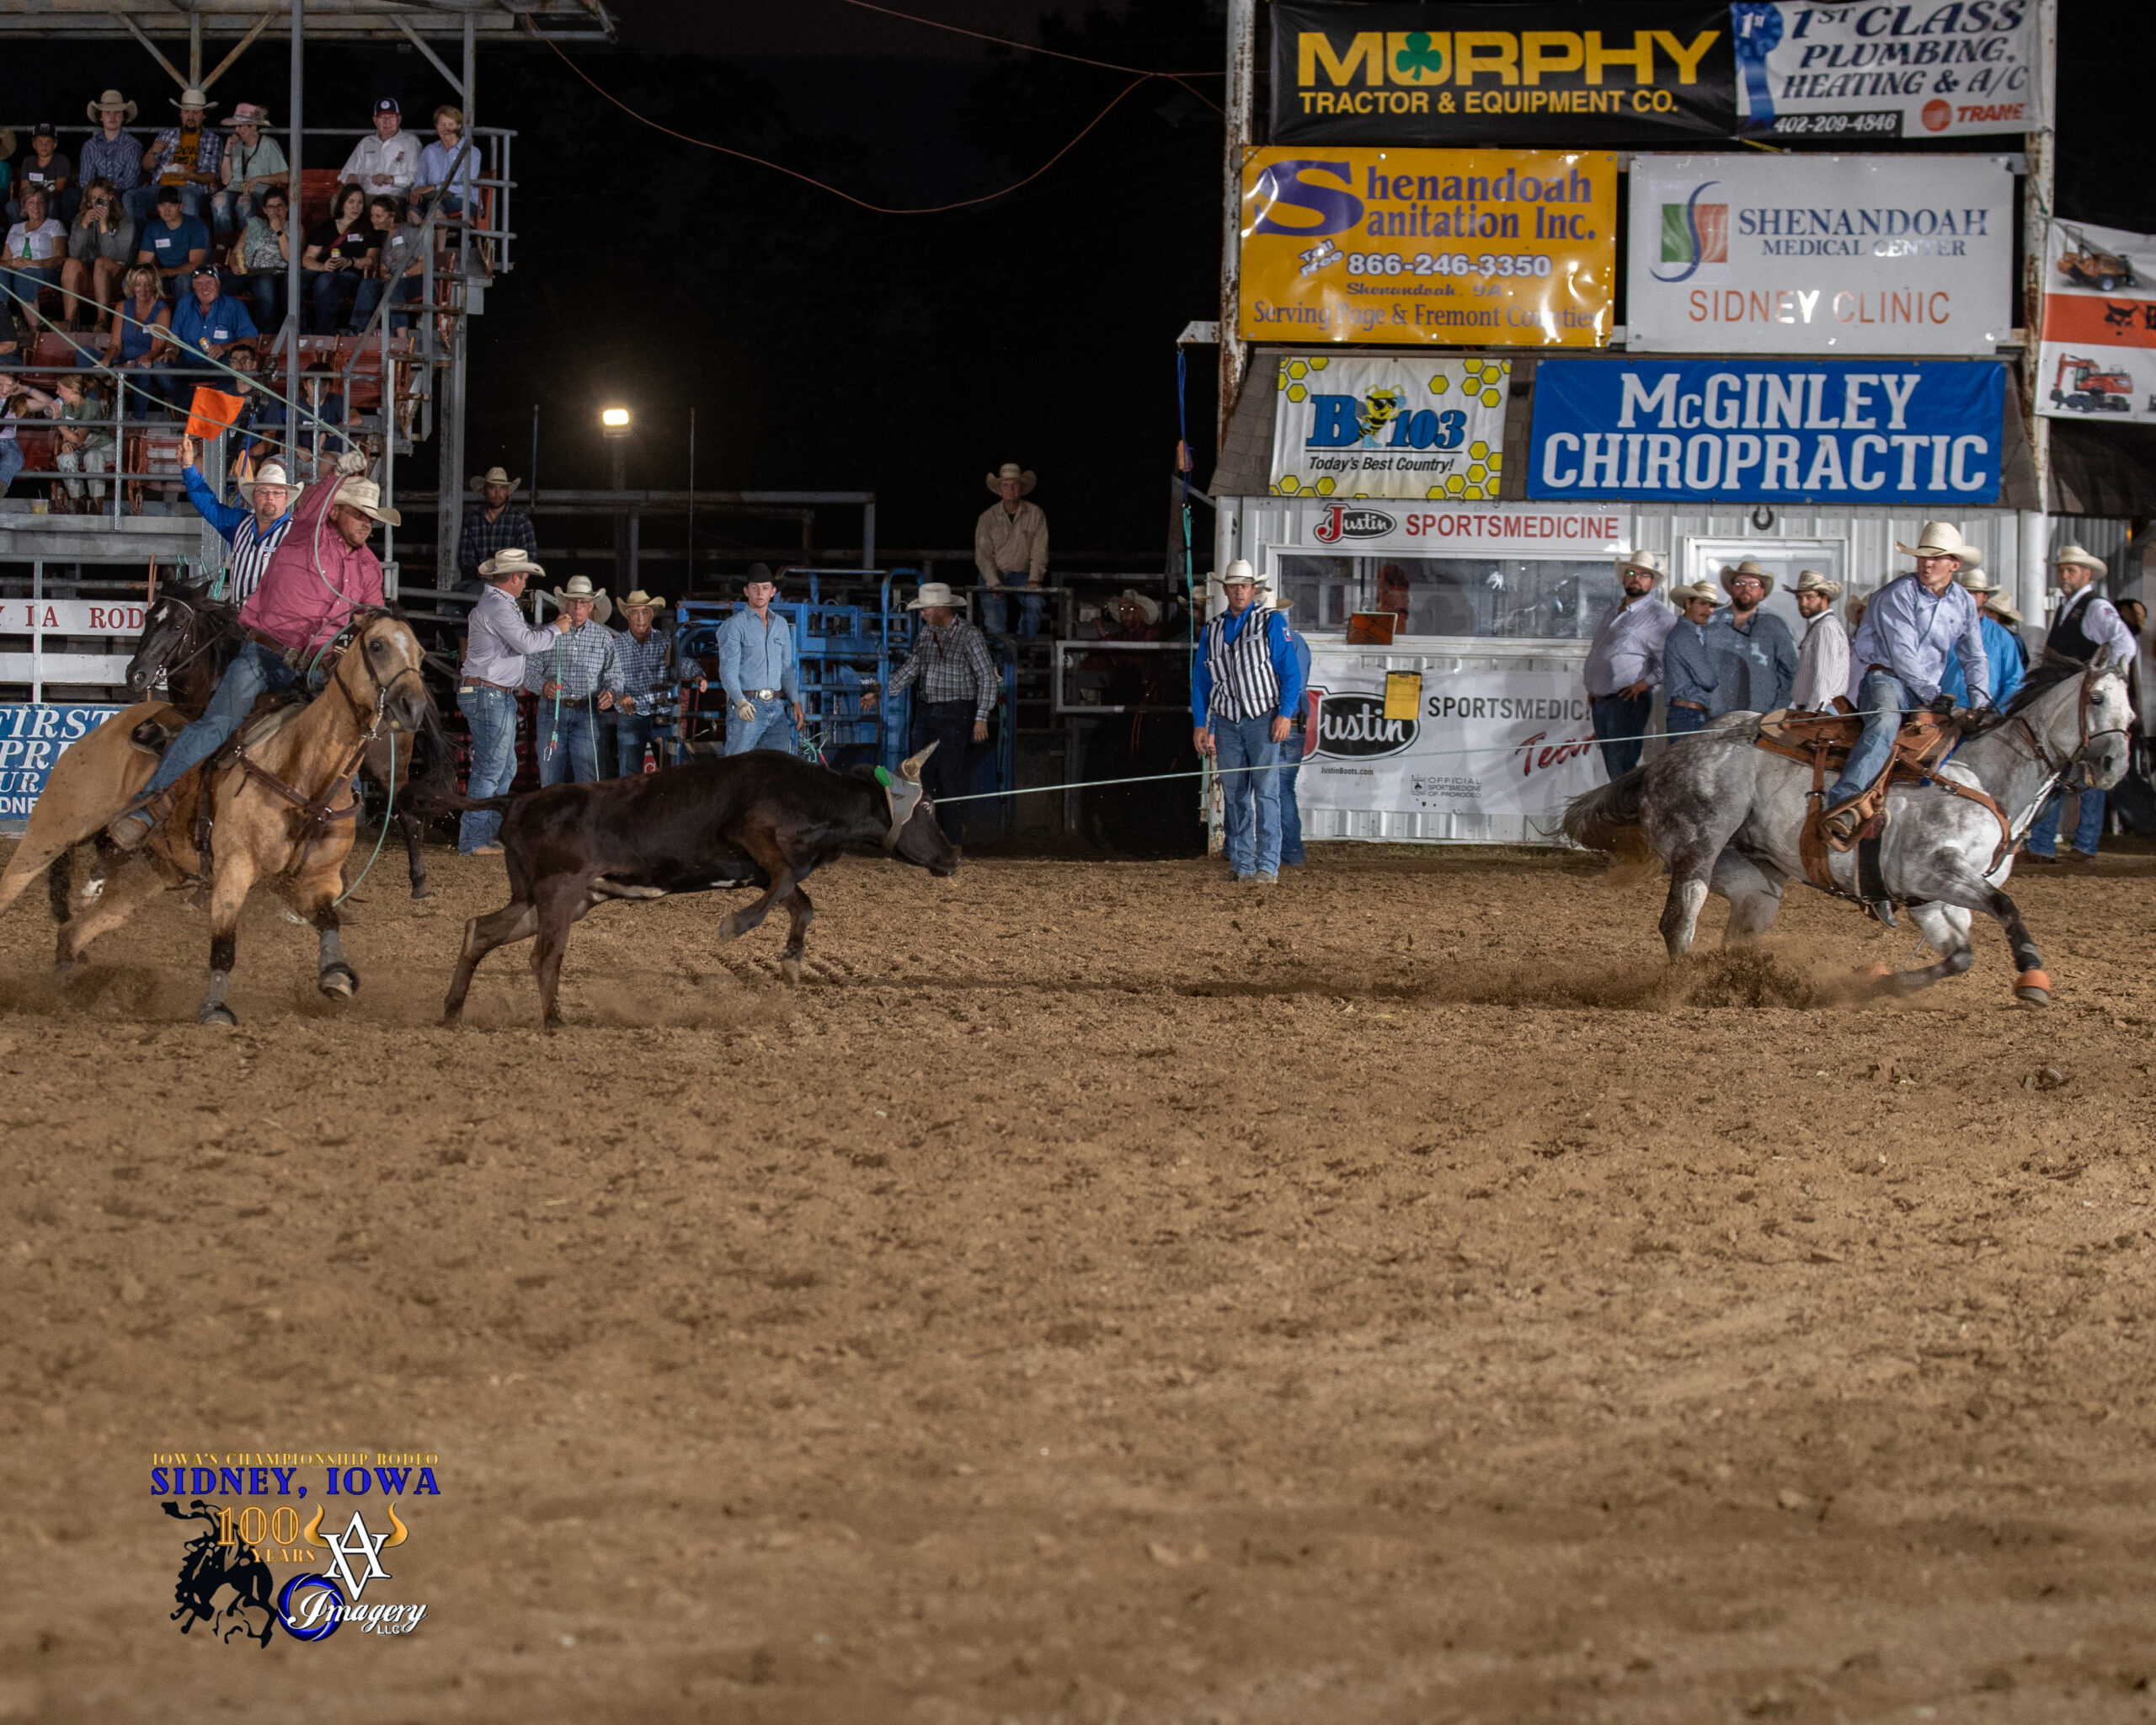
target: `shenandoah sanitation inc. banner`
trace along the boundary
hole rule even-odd
[[[1629,351],[1992,354],[2011,325],[2010,288],[2015,266],[2015,181],[2004,158],[1977,156],[1640,155],[1632,160],[1627,318]]]
[[[2156,423],[2156,237],[2054,219],[2048,232],[2042,331],[2037,378],[2038,411],[2052,417],[2089,419],[2107,423]]]
[[[1489,346],[1601,346],[1611,328],[1614,303],[1617,162],[1612,152],[1326,148],[1254,150],[1246,160],[1241,191],[1240,330],[1246,339],[1274,341]]]
[[[1569,799],[1604,781],[1577,672],[1504,670],[1421,675],[1412,717],[1385,718],[1388,672],[1364,649],[1315,642],[1297,798],[1305,809],[1534,817],[1553,827]]]
[[[1284,357],[1279,369],[1270,491],[1273,495],[1481,500],[1498,497],[1510,365],[1504,360],[1314,355]]]

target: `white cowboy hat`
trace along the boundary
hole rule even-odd
[[[219,123],[223,126],[229,127],[243,124],[251,124],[259,126],[268,126],[270,116],[266,106],[258,103],[242,102],[236,104],[234,112]]]
[[[2003,596],[1988,598],[1982,607],[2009,628],[2018,629],[2022,626],[2023,619],[2019,611]]]
[[[910,611],[935,607],[958,610],[961,608],[948,584],[940,582],[923,582],[915,596],[908,602],[905,608]]]
[[[184,89],[177,99],[173,99],[172,104],[177,109],[195,109],[206,110],[220,105],[209,100],[205,91],[191,86]]]
[[[2107,574],[2107,566],[2105,562],[2077,544],[2070,543],[2062,548],[2059,553],[2051,560],[2054,567],[2064,565],[2075,565],[2089,569],[2095,576],[2100,578]]]
[[[1762,599],[1772,593],[1776,584],[1776,577],[1762,568],[1755,559],[1748,558],[1733,566],[1725,566],[1721,572],[1721,581],[1725,590],[1728,590],[1734,578],[1739,575],[1748,575],[1761,581],[1764,588]]]
[[[1669,598],[1681,608],[1693,600],[1705,600],[1717,606],[1728,603],[1726,596],[1711,583],[1703,579],[1688,585],[1679,585],[1670,589]]]
[[[1912,557],[1955,556],[1967,566],[1982,563],[1983,553],[1965,542],[1956,525],[1945,521],[1925,522],[1914,546],[1896,541],[1895,550]]]
[[[385,508],[381,505],[381,489],[376,482],[355,476],[348,476],[343,481],[334,499],[335,505],[353,508],[374,521],[393,526],[401,525],[401,513],[394,508]]]
[[[639,589],[627,595],[618,607],[624,612],[641,609],[656,611],[664,608],[666,602],[664,598],[653,595]]]
[[[478,573],[483,580],[495,582],[522,575],[543,577],[546,573],[542,566],[531,559],[529,553],[520,547],[509,547],[480,564]]]
[[[273,460],[264,463],[250,480],[239,488],[250,497],[256,488],[264,485],[281,487],[290,491],[292,488],[292,483],[286,470],[280,462]]]
[[[496,465],[483,474],[472,477],[469,483],[471,490],[478,491],[489,484],[507,486],[512,494],[520,489],[522,482],[520,478],[511,479],[502,467]]]
[[[1139,608],[1148,623],[1156,623],[1160,619],[1162,607],[1160,603],[1134,589],[1127,588],[1102,608],[1104,611],[1118,609],[1124,604],[1134,604]]]
[[[593,620],[599,622],[606,622],[612,614],[613,606],[610,597],[603,590],[595,589],[588,577],[579,574],[570,577],[563,588],[554,590],[553,595],[558,601],[567,600],[590,600],[593,601]]]
[[[1820,571],[1806,569],[1800,571],[1792,588],[1793,593],[1817,592],[1831,601],[1839,598],[1844,590],[1844,584],[1828,579]]]
[[[1647,574],[1658,580],[1663,578],[1666,573],[1658,558],[1651,551],[1641,549],[1616,558],[1614,563],[1615,572],[1621,574],[1629,569]]]
[[[1979,565],[1965,569],[1956,577],[1957,581],[1973,595],[1986,595],[1998,593],[2003,590],[1999,585],[1992,581]]]
[[[1027,494],[1033,489],[1037,482],[1037,475],[1030,470],[1022,470],[1016,462],[1005,462],[996,473],[986,476],[987,489],[999,494],[1001,483],[1006,479],[1016,479],[1021,483],[1021,495]]]
[[[1232,561],[1219,579],[1221,586],[1238,583],[1246,583],[1256,586],[1263,585],[1255,573],[1249,561],[1241,558]]]
[[[100,98],[87,105],[88,117],[94,123],[101,124],[101,115],[106,111],[120,111],[124,113],[125,121],[131,123],[137,118],[138,104],[125,99],[117,88],[108,88]]]

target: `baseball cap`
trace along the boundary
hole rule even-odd
[[[401,114],[401,107],[394,97],[384,97],[376,101],[373,110],[376,115],[386,114]]]
[[[40,122],[32,129],[31,137],[56,137],[56,133],[52,125],[48,122]]]
[[[206,276],[215,279],[218,277],[220,273],[218,267],[215,264],[206,261],[195,266],[191,272],[190,279],[197,279]]]
[[[182,203],[181,189],[175,185],[166,185],[158,187],[154,200],[155,205],[161,206],[169,203],[176,205]]]

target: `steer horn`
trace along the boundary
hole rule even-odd
[[[922,771],[926,762],[939,745],[939,741],[932,741],[921,750],[901,761],[900,774],[907,780],[916,784],[921,782]]]

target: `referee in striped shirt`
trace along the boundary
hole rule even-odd
[[[193,438],[183,435],[179,448],[186,491],[197,512],[230,545],[232,584],[224,597],[236,606],[244,603],[257,588],[272,556],[290,528],[292,492],[285,467],[275,461],[264,463],[252,485],[241,487],[247,504],[227,503],[216,497],[197,467]]]

